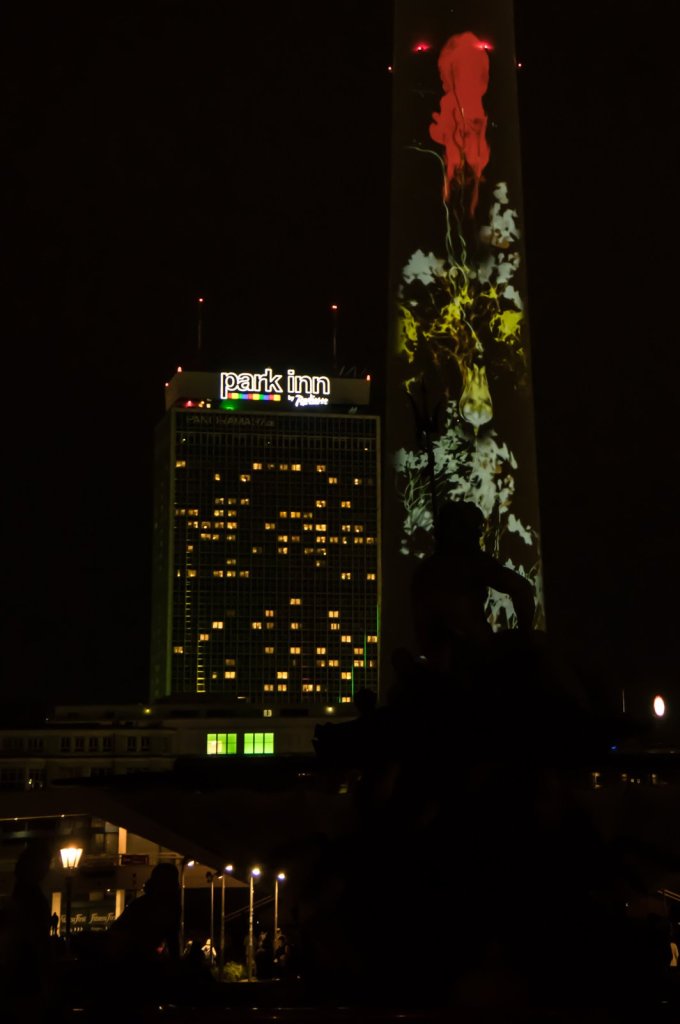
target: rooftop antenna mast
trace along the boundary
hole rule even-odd
[[[334,375],[337,375],[337,330],[338,314],[339,308],[338,304],[333,304],[330,306],[333,319],[332,334],[332,367]]]
[[[200,354],[202,350],[203,332],[203,317],[204,297],[198,297],[197,302],[197,352]]]

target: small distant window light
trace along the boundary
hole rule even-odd
[[[366,574],[366,579],[370,581],[375,581],[376,579],[376,573],[372,572],[370,572]]]
[[[352,636],[348,634],[343,634],[341,637],[341,642],[346,643],[351,643],[352,641]]]
[[[321,499],[317,499],[315,503],[316,507],[319,508],[325,508],[327,504],[326,500]]]
[[[279,471],[288,471],[288,464],[280,464],[279,467]]]
[[[301,647],[297,646],[291,646],[289,650],[290,655],[291,654],[301,654]]]
[[[280,670],[282,671],[277,671],[276,675],[277,679],[287,679],[288,677],[288,672],[284,670]]]
[[[291,471],[293,471],[298,472],[302,470],[302,468],[301,464],[291,464]]]
[[[353,674],[349,671],[344,671],[340,674],[342,679],[351,679],[352,675]]]
[[[328,484],[331,485],[335,485],[339,482],[337,477],[330,477],[329,475],[328,480]]]
[[[256,630],[261,630],[262,628],[262,622],[260,621],[255,621],[251,622],[251,629]]]
[[[265,617],[267,618],[271,618],[275,616],[275,610],[273,609],[265,609]]]
[[[280,510],[279,513],[279,517],[282,518],[287,518],[288,516],[288,511],[286,510]]]
[[[298,622],[291,622],[290,625],[290,629],[293,630],[298,630],[301,628],[301,624]]]
[[[350,500],[344,500],[340,502],[342,508],[351,508],[351,504],[352,504]]]
[[[246,482],[250,482],[251,478],[250,474],[245,473],[240,475],[240,481],[245,483]]]
[[[321,464],[317,464],[316,469],[317,472],[322,473],[326,471],[326,466]]]
[[[283,683],[284,684],[277,684],[277,691],[284,692],[288,691],[287,690],[287,684]]]
[[[290,599],[290,604],[291,606],[296,605],[301,605],[302,602],[300,597],[293,597],[291,598]]]
[[[265,646],[264,649],[264,653],[270,655],[274,654],[275,650],[274,646]]]
[[[329,610],[328,613],[328,617],[331,618],[335,619],[339,618],[339,610]]]
[[[361,486],[363,482],[362,478],[354,478],[353,483],[356,486]]]
[[[219,473],[215,473],[214,476],[214,481],[219,482],[221,481],[221,474]]]
[[[270,683],[268,683],[263,685],[263,690],[266,692],[272,692],[274,689],[274,685]]]
[[[173,653],[178,654],[183,654],[184,652],[184,647],[181,645],[177,645],[173,647]]]
[[[224,672],[224,678],[227,679],[234,679],[238,676],[237,675],[236,671],[233,670],[229,670]]]
[[[273,716],[273,710],[269,708],[265,708],[264,710],[263,708],[263,717],[269,718]]]
[[[340,699],[341,703],[350,703],[352,698],[349,696],[342,696]]]
[[[262,470],[263,466],[262,463],[258,462],[254,462],[252,465],[252,469],[255,470]]]
[[[200,633],[199,636],[199,641],[203,641],[206,642],[210,640],[210,634],[208,633]]]
[[[333,667],[335,668],[339,667],[339,659],[329,659],[328,664],[329,667]]]
[[[177,460],[176,463],[176,468],[186,468],[186,460]]]
[[[225,627],[223,621],[213,621],[212,626],[213,629],[217,630],[221,630]]]
[[[321,646],[316,648],[316,653],[320,655],[324,655],[327,653],[327,649],[325,646]]]

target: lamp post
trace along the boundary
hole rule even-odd
[[[180,891],[180,898],[181,902],[180,909],[180,956],[184,954],[185,940],[185,870],[194,866],[195,861],[191,859],[187,860],[183,858],[181,868]]]
[[[210,945],[209,960],[212,966],[212,962],[214,954],[214,890],[215,872],[208,871],[206,874],[206,879],[210,884]]]
[[[73,878],[77,869],[83,852],[82,848],[72,846],[60,849],[60,855],[65,875],[65,896],[66,910],[65,939],[67,952],[70,951],[71,929],[72,892],[73,882]]]
[[[273,947],[273,954],[276,955],[276,950],[278,947],[279,932],[278,925],[279,888],[279,883],[285,881],[286,877],[285,872],[279,872],[276,876],[275,880],[274,903],[274,924]]]
[[[228,863],[224,868],[221,874],[221,903],[220,926],[219,968],[219,975],[220,981],[223,977],[223,973],[225,960],[225,910],[226,902],[225,883],[226,875],[233,872],[233,865]]]
[[[255,878],[260,876],[262,870],[258,867],[253,867],[250,872],[249,877],[249,914],[248,937],[247,964],[247,979],[250,983],[253,979],[254,954],[253,939],[254,909],[254,884]]]

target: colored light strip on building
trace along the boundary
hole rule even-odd
[[[254,393],[232,392],[228,392],[226,396],[226,401],[232,401],[236,400],[241,401],[270,401],[281,402],[281,395],[276,393]]]

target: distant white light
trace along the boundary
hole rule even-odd
[[[666,707],[665,702],[662,696],[658,695],[653,699],[653,708],[654,714],[658,717],[663,717],[666,712]]]

